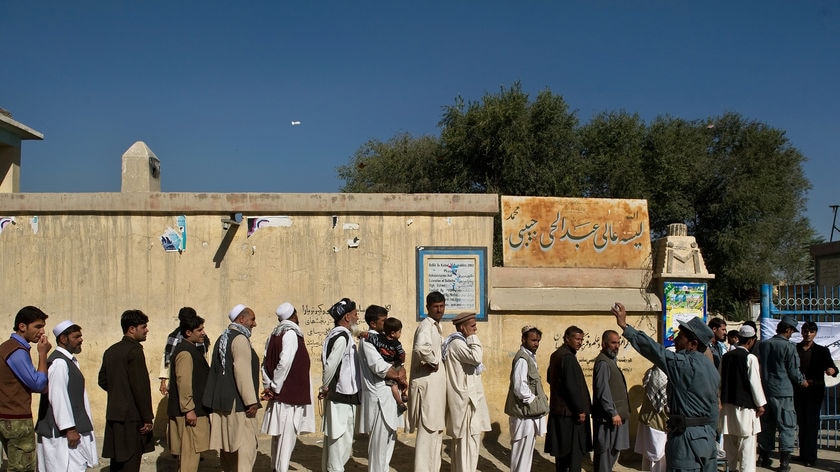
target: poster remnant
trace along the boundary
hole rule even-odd
[[[168,226],[160,238],[163,249],[167,252],[183,252],[186,248],[186,240],[187,236],[186,229],[186,219],[185,215],[179,215],[177,218],[177,229]]]
[[[292,218],[289,216],[259,216],[257,217],[249,217],[247,220],[248,227],[247,236],[249,237],[259,229],[269,227],[292,227]]]

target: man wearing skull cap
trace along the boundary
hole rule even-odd
[[[204,404],[212,409],[210,447],[219,450],[222,468],[226,471],[252,471],[256,459],[258,426],[255,414],[261,406],[259,399],[259,359],[252,347],[250,339],[253,330],[257,325],[253,310],[242,304],[237,304],[227,316],[231,322],[216,342],[213,349],[212,362],[204,395]]]
[[[41,396],[38,418],[35,429],[38,435],[37,449],[39,471],[81,471],[99,464],[96,440],[94,435],[90,404],[84,378],[75,355],[81,353],[83,340],[80,326],[69,320],[64,320],[53,329],[53,333],[56,337],[56,348],[48,359],[49,391]]]
[[[309,373],[310,367],[310,359],[299,324],[298,313],[291,303],[285,302],[275,310],[279,322],[267,340],[262,368],[263,384],[263,399],[268,400],[261,431],[272,436],[272,460],[273,470],[277,472],[287,472],[292,451],[299,433],[311,432],[315,431],[314,413]]]
[[[724,438],[723,446],[730,471],[737,470],[744,472],[755,471],[757,435],[761,428],[760,417],[764,414],[766,401],[760,377],[758,358],[749,352],[756,340],[756,329],[744,324],[738,333],[739,342],[735,349],[726,353],[721,360],[721,403],[720,430]]]

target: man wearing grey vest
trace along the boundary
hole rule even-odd
[[[211,368],[209,372],[204,393],[203,404],[211,409],[210,418],[211,429],[210,440],[210,448],[219,450],[222,469],[227,472],[236,471],[241,472],[252,471],[257,457],[258,434],[259,428],[256,418],[257,411],[261,406],[259,396],[259,359],[252,347],[250,340],[253,330],[257,325],[254,311],[243,304],[238,304],[229,312],[228,317],[231,322],[214,345]]]
[[[75,472],[98,466],[98,454],[91,416],[91,409],[83,375],[80,369],[75,354],[80,354],[83,340],[81,327],[66,319],[53,329],[57,344],[56,348],[47,359],[49,389],[48,394],[41,394],[38,418],[35,429],[38,436],[36,447],[39,471],[60,471]]]
[[[522,328],[522,343],[513,360],[509,387],[504,411],[509,417],[511,444],[511,459],[510,466],[511,472],[527,472],[531,470],[536,435],[544,435],[546,430],[546,415],[548,411],[548,398],[544,391],[535,356],[543,333],[536,327],[527,325]]]
[[[593,386],[592,418],[595,425],[594,440],[594,472],[608,472],[612,471],[617,461],[620,451],[629,448],[629,400],[625,378],[617,364],[616,358],[620,345],[620,336],[615,330],[607,330],[602,335],[601,343],[602,349],[594,361]]]

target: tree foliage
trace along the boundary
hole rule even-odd
[[[518,82],[493,94],[485,94],[480,101],[466,101],[460,97],[443,109],[440,138],[399,134],[386,142],[368,141],[338,171],[346,192],[451,192],[514,195],[619,198],[639,198],[648,200],[652,236],[663,237],[670,223],[684,222],[696,237],[710,271],[717,276],[710,284],[710,307],[730,314],[756,295],[760,283],[775,282],[802,283],[810,280],[812,269],[807,249],[816,234],[803,214],[809,185],[802,168],[805,157],[791,145],[783,131],[733,113],[691,121],[665,115],[646,123],[638,115],[624,111],[600,113],[582,125],[562,97],[544,89],[532,101]]]

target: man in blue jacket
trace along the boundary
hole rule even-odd
[[[669,470],[701,470],[705,472],[716,472],[717,458],[716,428],[718,421],[718,389],[721,380],[718,371],[703,353],[714,336],[710,328],[698,318],[694,317],[687,322],[679,321],[680,329],[675,341],[676,352],[667,351],[663,345],[627,324],[625,307],[617,302],[612,309],[618,325],[623,331],[623,335],[639,353],[665,372],[668,379],[668,405],[669,409],[668,434],[665,453]]]
[[[766,412],[761,418],[761,431],[758,436],[759,450],[759,464],[763,467],[770,467],[771,463],[770,455],[775,445],[776,429],[779,433],[780,472],[789,472],[794,443],[794,434],[797,424],[794,400],[794,385],[809,386],[800,370],[796,347],[789,340],[793,333],[797,331],[797,322],[792,316],[786,315],[778,323],[775,336],[759,345],[759,360],[762,382],[767,400]]]

